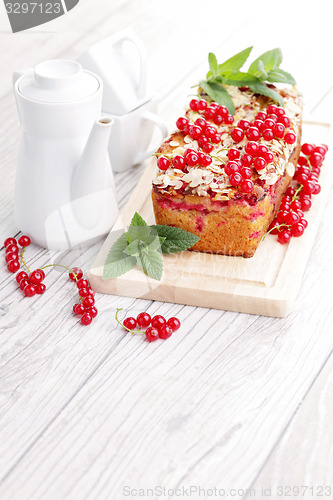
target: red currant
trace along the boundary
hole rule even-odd
[[[268,165],[268,163],[272,163],[274,160],[274,156],[270,151],[266,153],[263,156],[267,163]]]
[[[146,335],[146,339],[150,342],[157,340],[159,337],[159,333],[157,329],[152,327],[148,327],[145,334]]]
[[[260,144],[258,148],[258,156],[265,157],[265,153],[266,155],[269,151],[268,147],[264,145]]]
[[[234,120],[234,117],[231,115],[229,115],[224,118],[224,123],[228,125],[229,125],[233,124]]]
[[[77,288],[79,289],[83,288],[87,288],[89,286],[89,282],[86,280],[82,278],[78,280],[76,284],[77,284]]]
[[[267,114],[276,114],[276,110],[278,109],[276,105],[270,104],[272,105],[267,106],[267,110],[266,108]]]
[[[94,319],[97,316],[98,312],[97,308],[94,305],[93,307],[86,309],[87,314],[88,312]]]
[[[269,233],[275,235],[279,233],[279,229],[280,223],[277,219],[274,219],[271,223],[269,227]]]
[[[22,247],[27,247],[31,244],[31,240],[28,236],[24,235],[22,235],[18,240],[18,244]]]
[[[80,290],[79,288],[79,293],[80,297],[85,298],[83,297],[87,297],[91,294],[89,294],[89,290],[86,288],[81,288]]]
[[[285,110],[281,107],[277,107],[274,113],[276,115],[279,117],[281,117],[285,115]]]
[[[237,128],[237,127],[232,130],[231,135],[232,139],[237,143],[242,141],[244,138],[244,132],[241,128]]]
[[[83,298],[82,303],[85,309],[92,307],[95,303],[95,299],[91,296],[85,296],[87,297]]]
[[[262,170],[267,167],[267,163],[265,159],[261,157],[256,157],[254,161],[254,167],[255,167],[257,171]]]
[[[248,142],[245,146],[245,151],[252,156],[257,156],[259,149],[259,145],[255,142]]]
[[[74,267],[73,269],[72,267],[70,274],[69,272],[69,276],[70,280],[75,281],[76,281],[80,280],[83,276],[83,271],[79,268],[78,267]]]
[[[16,254],[18,255],[19,251],[19,247],[17,245],[13,244],[12,245],[8,245],[5,250],[6,254],[11,254],[9,253]]]
[[[42,294],[46,291],[46,285],[43,283],[39,283],[35,285],[35,289],[36,293],[37,294],[41,295]]]
[[[173,331],[171,327],[166,324],[161,327],[159,331],[159,337],[162,339],[166,339],[170,337],[172,335]]]
[[[78,303],[73,306],[73,312],[78,315],[80,315],[84,314],[85,310],[84,306],[81,304]]]
[[[252,164],[253,160],[253,156],[247,153],[244,153],[241,158],[241,162],[244,167],[250,167]]]
[[[152,318],[151,323],[152,327],[158,329],[158,330],[167,323],[164,317],[160,315],[157,315]]]
[[[308,180],[303,183],[303,192],[306,194],[313,194],[313,193],[315,189],[315,183],[312,181]]]
[[[16,260],[11,260],[7,263],[7,267],[8,271],[13,273],[17,272],[20,268],[20,263]]]
[[[290,203],[290,207],[292,210],[301,209],[301,202],[299,200],[295,200]]]
[[[36,293],[36,289],[34,285],[33,284],[29,284],[25,286],[23,292],[24,290],[24,294],[28,297],[31,297],[35,295]]]
[[[291,122],[289,118],[285,115],[283,115],[278,117],[278,123],[282,123],[286,128],[289,128],[291,124]]]
[[[272,130],[270,128],[266,128],[268,129],[263,130],[262,135],[265,141],[270,141],[274,138],[274,134]]]
[[[312,205],[311,199],[307,197],[300,197],[301,207],[302,210],[305,211],[309,211]]]
[[[198,101],[197,107],[199,111],[202,111],[206,109],[207,107],[207,101],[202,99]]]
[[[214,107],[210,106],[211,107],[207,107],[204,112],[204,117],[205,115],[206,120],[210,120],[214,118],[216,111]]]
[[[253,125],[256,128],[260,131],[262,131],[263,127],[263,123],[265,123],[261,120],[258,119],[254,120]]]
[[[133,317],[128,317],[123,321],[123,325],[126,329],[133,330],[136,328],[137,324],[137,322],[135,318]]]
[[[229,177],[229,181],[232,186],[238,186],[242,180],[242,176],[240,173],[240,172],[235,171],[231,173]]]
[[[291,144],[295,143],[296,139],[296,135],[292,132],[288,132],[284,135],[284,139],[287,144]]]
[[[292,226],[291,231],[292,236],[297,237],[301,236],[304,232],[305,228],[303,224],[301,222],[297,222],[299,223],[296,223]]]
[[[170,164],[170,160],[167,158],[163,156],[160,156],[157,161],[157,165],[160,170],[165,171],[169,168]]]
[[[273,131],[274,135],[278,138],[282,138],[284,137],[285,129],[284,125],[280,123],[275,123],[273,127]]]
[[[314,189],[312,193],[314,195],[316,195],[320,193],[321,189],[321,188],[320,184],[316,182],[314,185]]]
[[[192,99],[189,104],[190,108],[194,111],[198,111],[198,106],[199,102],[198,99]]]
[[[172,163],[173,161],[173,165],[176,169],[183,170],[186,165],[184,157],[180,155],[177,155],[173,158]]]
[[[265,121],[263,120],[267,119],[267,114],[264,112],[258,112],[255,118],[258,120]]]
[[[240,188],[242,192],[246,193],[250,193],[253,191],[254,187],[254,183],[249,179],[244,179],[240,184]]]
[[[257,141],[260,137],[260,132],[258,128],[252,126],[247,129],[246,134],[247,139],[251,141]]]
[[[216,125],[220,125],[223,123],[223,119],[224,120],[222,115],[218,114],[216,114],[213,119],[213,120]]]
[[[296,191],[294,187],[290,186],[289,186],[286,191],[285,194],[287,196],[291,197],[291,198],[295,195]]]
[[[229,175],[233,172],[237,172],[241,169],[240,168],[237,162],[234,160],[235,161],[230,161],[226,163],[224,167],[225,171],[226,174]]]
[[[188,125],[189,121],[187,118],[183,117],[179,117],[176,122],[176,125],[179,130],[182,131],[185,129],[186,125]]]
[[[207,142],[208,143],[203,144],[202,149],[205,153],[211,153],[214,147],[211,143]]]
[[[241,173],[243,179],[250,179],[252,176],[252,172],[251,168],[247,167],[243,167],[240,169],[240,173]]]
[[[298,214],[292,211],[289,211],[287,216],[286,217],[286,223],[290,225],[292,225],[297,224],[300,220],[300,218]]]
[[[250,121],[246,120],[240,120],[237,125],[238,128],[240,128],[245,131],[245,130],[249,128],[251,124]]]
[[[190,166],[196,166],[194,165],[198,164],[199,158],[197,153],[195,152],[187,154],[185,159],[186,163]]]
[[[37,284],[41,282],[45,279],[45,274],[43,270],[39,269],[37,269],[30,274],[29,279],[32,284]]]
[[[287,220],[288,214],[289,212],[286,210],[280,210],[277,214],[276,219],[281,223],[286,223],[286,218]]]
[[[30,284],[30,283],[29,279],[22,278],[24,279],[21,280],[19,285],[21,290],[24,290],[25,287]]]
[[[272,129],[275,124],[275,121],[270,118],[268,118],[264,121],[263,128],[264,129]]]
[[[15,238],[10,237],[8,238],[4,241],[4,246],[5,248],[9,246],[9,245],[13,245],[17,246],[17,242]]]
[[[81,322],[83,325],[87,325],[91,324],[93,318],[91,314],[87,312],[85,312],[81,317]]]
[[[201,117],[200,117],[196,119],[194,123],[198,126],[204,131],[207,125],[207,122]]]
[[[278,240],[281,244],[285,244],[289,242],[291,238],[291,231],[288,229],[283,229],[278,235]]]
[[[240,151],[234,148],[230,148],[227,154],[229,160],[235,160],[239,158],[240,156]]]
[[[323,157],[321,154],[314,152],[310,155],[310,157],[309,159],[311,166],[320,166],[323,161]]]
[[[205,167],[209,166],[212,162],[212,158],[209,156],[203,153],[199,152],[198,154],[199,158],[199,163],[200,165]]]
[[[172,330],[173,332],[179,329],[181,325],[181,323],[179,319],[175,317],[170,317],[172,318],[168,319],[167,324]]]
[[[141,312],[137,317],[137,324],[141,327],[145,328],[149,326],[151,323],[151,316],[146,312]]]
[[[19,283],[24,279],[28,279],[28,274],[24,271],[19,272],[16,276],[16,280],[18,284]]]
[[[5,255],[5,259],[7,263],[12,260],[19,261],[19,255],[16,253],[8,253]]]
[[[315,148],[314,145],[308,143],[304,143],[301,148],[302,153],[306,156],[307,156],[311,155],[314,151]]]

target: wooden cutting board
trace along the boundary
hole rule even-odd
[[[304,234],[298,238],[293,238],[288,245],[278,244],[276,236],[269,235],[260,244],[254,257],[247,259],[188,251],[163,257],[164,263],[164,272],[161,282],[146,276],[140,268],[135,268],[124,275],[110,280],[103,280],[102,276],[104,263],[109,250],[114,242],[129,224],[136,210],[150,224],[155,223],[150,195],[152,179],[156,173],[152,162],[147,168],[115,225],[103,245],[92,266],[89,277],[92,286],[97,292],[139,298],[248,313],[276,317],[284,317],[291,311],[295,302],[302,278],[329,194],[333,175],[333,167],[331,163],[331,150],[327,154],[320,178],[322,189],[319,195],[313,197],[313,203],[310,211],[305,213],[309,224]],[[322,143],[328,144],[331,130],[329,123],[304,122],[303,142]]]

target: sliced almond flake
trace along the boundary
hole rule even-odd
[[[287,174],[291,177],[293,177],[293,176],[295,172],[295,167],[293,163],[292,162],[288,162],[286,169]]]
[[[272,173],[268,175],[266,179],[266,183],[269,185],[272,185],[276,183],[279,177],[278,174],[274,173]]]
[[[203,186],[199,186],[196,190],[197,194],[200,196],[206,196],[207,194],[207,187],[206,190]]]
[[[229,197],[225,195],[221,194],[220,195],[219,193],[215,195],[213,199],[215,202],[215,200],[218,201],[228,201],[229,199]]]
[[[181,146],[179,147],[178,147],[172,151],[172,153],[175,157],[175,155],[179,155],[183,156],[185,152],[185,148]]]
[[[163,184],[163,178],[162,180],[159,176],[158,178],[153,179],[153,181],[152,181],[154,185],[158,185]]]
[[[178,181],[174,184],[173,185],[174,189],[176,190],[180,189],[183,185],[184,184],[180,181]]]
[[[169,142],[169,145],[172,147],[176,147],[180,145],[178,141],[175,141],[173,140]]]

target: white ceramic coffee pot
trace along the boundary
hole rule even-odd
[[[110,117],[101,117],[101,108],[103,85],[101,79],[93,73],[83,70],[80,64],[75,61],[58,59],[42,62],[34,68],[14,73],[14,89],[21,126],[21,133],[18,156],[16,180],[15,213],[18,228],[29,235],[36,244],[54,250],[67,249],[79,246],[86,246],[108,232],[118,216],[118,211],[111,167],[107,155],[107,150],[112,122]]]

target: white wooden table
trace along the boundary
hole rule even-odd
[[[290,498],[333,498],[333,389],[332,283],[333,203],[330,199],[306,270],[294,312],[284,320],[113,296],[97,295],[98,319],[89,327],[81,326],[71,312],[75,298],[74,287],[64,274],[54,270],[46,277],[47,293],[40,297],[24,298],[3,263],[0,269],[0,500],[71,499],[174,498]],[[207,70],[207,52],[216,51],[221,60],[254,43],[255,55],[279,45],[284,53],[284,68],[292,72],[305,95],[306,115],[316,120],[329,120],[333,110],[332,87],[333,66],[331,54],[332,30],[327,2],[319,0],[315,6],[282,0],[275,5],[262,1],[244,2],[153,0],[83,0],[67,15],[43,27],[12,36],[2,3],[0,9],[1,71],[0,94],[1,239],[19,232],[12,217],[18,123],[11,86],[11,71],[54,57],[77,57],[91,44],[127,26],[132,26],[149,51],[152,83],[161,102],[159,113],[172,126],[191,88]],[[151,314],[178,315],[183,327],[168,340],[148,344],[142,337],[125,334],[114,319],[117,306],[133,316],[144,309]],[[88,269],[102,243],[87,250],[60,255],[32,246],[28,251],[30,263],[37,267],[56,260]],[[126,202],[145,165],[116,176],[120,207]]]

